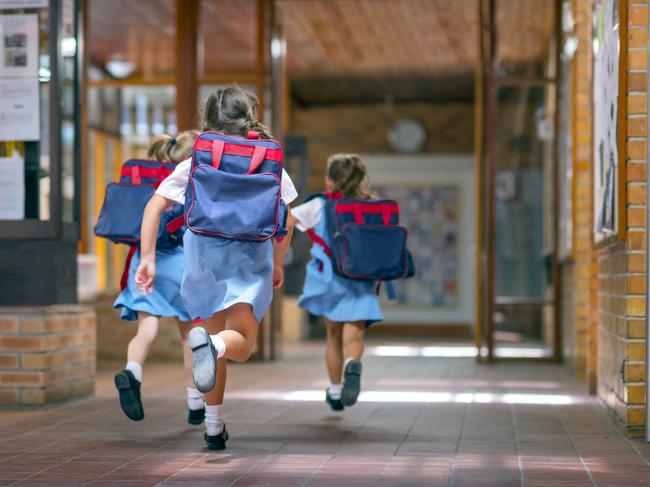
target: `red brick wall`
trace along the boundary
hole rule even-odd
[[[127,347],[130,340],[137,332],[137,321],[124,321],[119,318],[120,312],[111,307],[116,296],[106,295],[94,304],[97,314],[97,355],[99,360],[109,360],[126,361]],[[182,351],[176,319],[163,318],[159,326],[159,334],[150,351],[149,360],[175,360],[182,361]]]
[[[33,406],[91,395],[94,390],[95,366],[95,315],[92,309],[75,306],[53,306],[33,308],[0,308],[0,405],[26,405]]]

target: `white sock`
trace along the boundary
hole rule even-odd
[[[338,383],[340,384],[330,384],[329,388],[328,389],[330,396],[333,399],[340,399],[341,397],[342,388],[342,384]]]
[[[187,403],[190,410],[201,410],[204,406],[204,398],[202,393],[195,388],[186,387],[187,399]]]
[[[130,361],[126,363],[125,369],[131,371],[135,378],[138,382],[142,382],[142,367],[139,363],[132,361]]]
[[[360,359],[352,358],[354,357],[350,357],[346,359],[344,363],[344,369],[347,366],[350,361],[355,360],[359,360],[360,362]]]
[[[206,431],[208,435],[213,436],[220,434],[223,430],[224,426],[224,420],[222,414],[223,405],[206,405],[205,408],[206,408],[205,421]]]
[[[215,348],[217,353],[217,357],[220,358],[225,354],[226,349],[226,345],[224,341],[220,336],[215,334],[216,335],[210,335],[210,337]]]

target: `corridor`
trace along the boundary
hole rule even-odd
[[[342,414],[330,412],[322,400],[326,382],[319,343],[284,349],[282,361],[230,366],[226,418],[231,437],[226,452],[209,452],[203,448],[202,429],[187,426],[181,366],[173,363],[151,363],[145,367],[143,397],[146,419],[139,424],[127,420],[119,409],[111,378],[119,364],[99,363],[96,398],[44,410],[4,412],[0,418],[0,485],[41,486],[230,486],[319,486],[512,486],[650,486],[650,447],[640,440],[628,440],[618,433],[594,399],[584,394],[583,388],[562,366],[509,364],[485,366],[475,365],[470,346],[422,346],[416,343],[392,345],[371,342],[365,362],[364,391],[359,403]]]

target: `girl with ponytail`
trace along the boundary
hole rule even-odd
[[[193,376],[197,388],[204,392],[206,407],[206,430],[204,438],[209,449],[218,450],[225,449],[228,436],[223,417],[223,400],[226,375],[226,359],[243,362],[248,360],[256,343],[258,325],[271,303],[274,289],[283,285],[283,258],[289,246],[291,235],[291,216],[289,212],[287,226],[290,233],[280,242],[266,240],[259,242],[210,237],[186,231],[184,238],[185,259],[181,295],[191,317],[202,320],[201,324],[190,331],[188,339],[194,354]],[[258,101],[254,94],[234,85],[219,89],[208,97],[203,110],[201,126],[203,130],[246,138],[250,130],[258,133],[261,139],[270,139],[271,135],[266,127],[257,120]],[[155,291],[157,284],[155,237],[161,213],[175,202],[184,202],[192,161],[188,159],[179,164],[174,172],[164,180],[146,207],[142,225],[142,259],[136,275],[136,282],[144,293]],[[290,177],[283,171],[281,183],[281,197],[287,205],[298,196]]]
[[[144,296],[136,287],[135,274],[140,262],[140,251],[136,250],[129,263],[128,276],[124,287],[113,306],[121,310],[122,320],[138,321],[137,333],[128,344],[126,368],[115,375],[114,381],[119,394],[120,405],[126,416],[135,421],[143,420],[144,412],[140,392],[144,365],[150,349],[158,334],[160,317],[172,317],[176,318],[183,346],[188,411],[188,422],[195,425],[203,422],[205,413],[202,394],[194,387],[192,376],[192,355],[187,340],[188,333],[192,326],[191,319],[181,298],[180,290],[183,273],[183,245],[178,245],[172,248],[159,248],[156,253],[156,259],[158,266],[158,285],[153,293]],[[160,135],[152,138],[147,152],[148,159],[163,162],[179,163],[191,155],[195,139],[199,133],[195,131],[185,131],[174,137],[167,135]]]
[[[334,273],[331,260],[322,245],[312,245],[311,252],[312,258],[308,265],[303,291],[297,304],[312,314],[326,318],[327,333],[325,358],[330,384],[326,392],[326,401],[335,412],[355,404],[360,393],[361,359],[364,347],[365,328],[383,319],[378,299],[372,282],[348,279]],[[368,176],[364,163],[357,154],[335,154],[328,159],[325,183],[326,193],[330,195],[341,194],[346,197],[368,199],[372,196],[368,188]],[[323,214],[323,198],[314,198],[291,210],[297,230],[310,233],[313,240],[330,244]]]

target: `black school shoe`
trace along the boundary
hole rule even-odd
[[[344,407],[341,401],[341,399],[333,399],[330,394],[329,387],[326,391],[326,403],[329,404],[330,408],[334,411],[340,411],[344,410]]]
[[[139,421],[144,418],[144,414],[140,392],[141,383],[136,379],[131,371],[126,369],[114,375],[114,382],[119,394],[120,406],[127,417],[134,421]]]
[[[226,450],[226,443],[229,439],[229,435],[227,431],[225,424],[222,432],[217,435],[211,436],[207,434],[207,432],[204,433],[204,438],[206,445],[209,450]]]
[[[360,392],[360,380],[362,369],[362,364],[360,360],[356,359],[351,359],[346,365],[344,371],[343,384],[341,396],[341,402],[343,406],[350,407],[356,403]]]
[[[203,423],[205,418],[205,407],[195,410],[189,409],[188,416],[188,423],[192,425],[199,425]]]
[[[216,378],[216,361],[217,355],[209,334],[203,327],[193,327],[188,334],[188,343],[193,353],[194,360],[193,365],[193,377],[196,387],[199,391],[204,393],[214,389]]]

